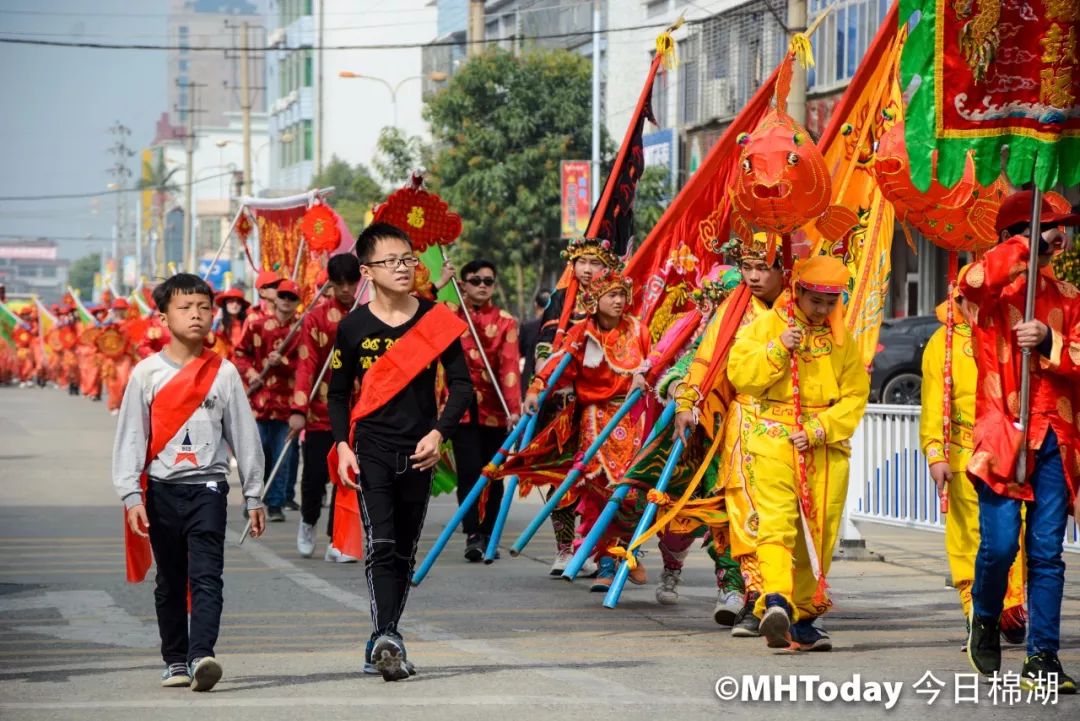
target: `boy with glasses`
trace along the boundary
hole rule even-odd
[[[332,374],[328,396],[328,408],[335,447],[328,460],[336,482],[357,492],[365,538],[365,564],[374,630],[365,650],[364,673],[380,673],[385,681],[403,680],[416,671],[408,660],[398,625],[406,603],[417,548],[431,492],[432,470],[438,460],[441,441],[451,436],[473,399],[472,385],[459,338],[468,326],[447,307],[412,296],[418,260],[406,232],[387,223],[373,223],[358,236],[356,249],[364,274],[376,291],[373,300],[351,312],[340,324],[331,363]],[[442,364],[449,393],[441,414],[436,403],[437,364]],[[354,382],[361,383],[354,399]]]

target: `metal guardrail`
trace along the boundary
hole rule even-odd
[[[944,532],[945,517],[940,511],[934,482],[931,478],[919,442],[919,406],[869,404],[860,425],[853,436],[848,493],[841,538],[847,540],[857,540],[861,537],[855,523],[870,522],[940,532]],[[1066,527],[1065,550],[1080,553],[1080,527],[1071,517]]]

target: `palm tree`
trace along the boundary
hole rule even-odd
[[[152,203],[155,211],[156,233],[154,265],[155,269],[164,267],[164,224],[165,206],[170,194],[180,192],[180,186],[171,179],[182,168],[176,167],[169,169],[166,165],[163,151],[155,154],[156,161],[153,165],[148,161],[144,163],[142,175],[136,187],[141,190],[154,190]]]

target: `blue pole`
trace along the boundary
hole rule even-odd
[[[518,478],[515,474],[507,479],[498,515],[494,524],[489,542],[484,554],[484,564],[490,564],[494,562],[498,547],[518,483]],[[521,449],[527,447],[534,437],[539,415],[539,412],[530,419],[519,445]]]
[[[619,565],[614,579],[605,597],[603,604],[606,608],[615,609],[628,577],[630,569],[628,564],[624,561]],[[673,444],[671,452],[656,486],[656,491],[665,492],[685,446],[682,438],[677,438]],[[654,522],[657,514],[657,505],[651,502],[647,505],[631,539],[631,544],[639,538]]]
[[[578,480],[582,473],[578,468],[574,468],[568,474],[564,480],[552,495],[519,537],[510,550],[512,556],[518,556],[541,526],[554,510],[559,502]],[[618,424],[630,411],[635,403],[641,398],[642,391],[638,389],[631,392],[618,410],[586,450],[580,462],[580,467],[589,463]]]
[[[432,548],[412,577],[411,582],[413,586],[418,586],[426,576],[467,512],[476,503],[489,481],[486,476],[481,475],[439,536]],[[522,435],[534,416],[526,414],[517,423],[503,445],[503,449],[512,447]],[[566,354],[551,376],[548,385],[540,395],[539,399],[541,406],[548,393],[572,358],[571,354]],[[491,465],[498,465],[504,462],[506,456],[501,450],[492,458]]]
[[[602,512],[562,574],[562,578],[572,582],[580,571],[582,567],[616,515],[621,504],[625,499],[632,487],[630,483],[622,483],[616,487]],[[647,449],[659,435],[665,431],[675,414],[675,401],[671,399],[665,407],[663,412],[654,425],[644,445]]]

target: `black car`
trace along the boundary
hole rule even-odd
[[[927,315],[888,319],[882,322],[876,354],[872,363],[870,402],[901,405],[919,405],[921,401],[921,368],[923,352],[931,336],[941,324],[934,315]]]

